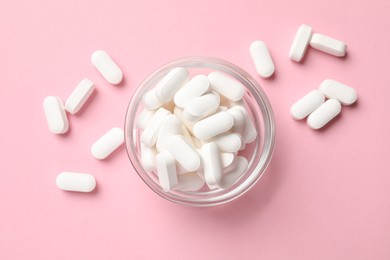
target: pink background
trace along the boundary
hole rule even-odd
[[[367,0],[233,1],[149,1],[73,1],[1,1],[0,6],[0,87],[1,134],[0,213],[0,259],[310,259],[390,259],[390,124],[389,117],[390,87],[389,83],[390,65],[390,2],[386,0],[371,1]],[[228,60],[240,66],[256,77],[269,97],[275,112],[277,128],[277,140],[273,159],[265,175],[253,189],[240,199],[225,206],[203,209],[181,206],[165,201],[149,190],[133,170],[123,147],[106,161],[98,161],[90,155],[90,145],[102,134],[115,125],[122,127],[128,102],[138,84],[157,67],[173,59],[194,55],[214,56]],[[288,109],[297,99],[318,86],[326,77],[338,80],[357,89],[360,98],[357,105],[343,108],[342,115],[323,131],[311,131],[305,123],[291,120]],[[96,82],[97,92],[82,114],[69,117],[72,131],[65,136],[52,135],[48,130],[42,107],[44,96],[57,95],[65,99],[84,76]],[[313,26],[314,30],[345,41],[349,45],[347,58],[338,58],[310,49],[302,65],[289,60],[288,51],[296,30],[302,22]],[[70,193],[59,190],[55,184],[55,176],[62,171],[76,171],[92,173],[97,178],[98,190],[91,194]],[[97,49],[106,50],[123,70],[126,79],[124,85],[115,87],[108,85],[90,64],[90,54]],[[268,81],[257,77],[247,49],[256,38],[268,43],[276,68],[276,76]]]

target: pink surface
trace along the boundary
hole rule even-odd
[[[390,168],[389,159],[390,137],[389,104],[390,92],[389,77],[390,67],[389,0],[253,1],[118,1],[25,1],[0,2],[0,106],[2,125],[1,129],[0,220],[0,259],[310,259],[390,259]],[[173,59],[185,56],[200,55],[219,57],[237,64],[255,76],[255,70],[248,52],[249,44],[256,39],[266,41],[277,68],[275,77],[269,80],[258,79],[273,105],[277,126],[277,137],[274,157],[266,174],[252,190],[240,199],[224,206],[204,209],[185,207],[165,201],[149,190],[134,172],[123,148],[106,161],[98,161],[90,155],[90,146],[95,140],[113,126],[122,126],[128,101],[138,84],[157,67]],[[323,131],[312,131],[304,123],[291,120],[288,109],[297,99],[318,86],[325,78],[333,78],[356,88],[359,94],[358,105],[343,108],[342,115]],[[42,101],[46,95],[57,95],[65,99],[84,76],[96,82],[97,92],[82,114],[69,117],[72,131],[65,136],[55,136],[48,131],[42,108]],[[314,30],[345,41],[348,45],[348,56],[341,59],[310,49],[302,65],[289,60],[288,51],[296,30],[301,23],[311,24]],[[94,173],[98,183],[98,190],[91,194],[70,193],[59,190],[55,185],[55,177],[62,170]],[[124,85],[115,87],[108,85],[90,64],[90,54],[97,49],[105,49],[123,70],[126,78]]]

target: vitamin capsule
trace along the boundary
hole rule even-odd
[[[141,157],[141,162],[143,167],[145,171],[151,171],[155,169],[156,167],[156,156],[157,152],[155,148],[153,147],[149,147],[142,143],[140,143]]]
[[[91,150],[92,155],[96,158],[100,160],[104,159],[107,157],[122,145],[124,141],[124,133],[122,129],[117,127],[114,127],[101,137],[92,145]]]
[[[159,108],[152,117],[144,130],[141,135],[141,142],[150,147],[154,145],[157,141],[158,133],[160,127],[166,117],[166,116],[171,113],[167,110],[163,108]]]
[[[194,136],[200,140],[204,140],[208,139],[225,132],[232,128],[232,127],[234,123],[232,115],[225,111],[224,111],[217,113],[206,118],[201,120],[194,124],[193,131]]]
[[[161,186],[165,192],[168,192],[178,184],[178,182],[176,170],[175,161],[171,154],[165,151],[158,154],[157,153],[156,160],[156,164],[159,181]]]
[[[156,96],[160,101],[165,103],[171,101],[178,90],[188,81],[189,77],[189,73],[187,69],[178,67],[173,69],[158,83],[157,84],[154,90]]]
[[[291,60],[298,62],[300,62],[304,56],[308,45],[310,41],[312,33],[312,29],[309,25],[302,24],[298,29],[296,33],[289,52],[289,56]]]
[[[211,143],[207,143],[202,146],[201,151],[203,162],[204,175],[205,181],[210,188],[214,188],[216,186],[218,187],[221,181],[222,177],[222,172],[223,166],[221,157],[220,152],[216,143],[212,142]]]
[[[356,91],[352,88],[336,81],[329,79],[327,79],[322,82],[320,86],[320,90],[324,93],[327,98],[332,98],[337,99],[341,103],[344,105],[350,105],[354,103],[357,99],[357,95]]]
[[[237,101],[241,100],[244,94],[244,89],[241,83],[240,83],[234,79],[222,73],[214,71],[214,72],[209,73],[208,78],[210,82],[210,87],[215,91],[228,99],[232,101]]]
[[[67,172],[62,172],[56,176],[56,183],[57,187],[63,190],[67,191],[86,192],[90,192],[94,190],[96,186],[96,181],[94,177],[94,176],[85,173]]]
[[[239,135],[235,133],[226,133],[217,136],[211,139],[211,141],[216,143],[221,151],[232,153],[237,152],[241,146],[242,141]]]
[[[303,119],[323,104],[325,100],[325,97],[323,93],[319,90],[314,90],[312,91],[311,91],[291,106],[290,113],[291,115],[294,119],[299,120]]]
[[[58,97],[54,96],[49,96],[44,99],[43,104],[44,111],[45,115],[48,125],[50,131],[55,134],[63,134],[67,132],[69,128],[69,123],[64,109],[62,100]]]
[[[191,99],[201,96],[209,90],[209,81],[207,76],[203,75],[196,75],[188,82],[181,88],[178,90],[174,97],[174,101],[175,105],[181,108],[184,108]]]
[[[220,187],[223,189],[227,189],[234,185],[243,175],[246,171],[248,167],[248,162],[245,158],[241,156],[236,156],[237,164],[235,168],[228,172],[224,174],[221,182]]]
[[[346,52],[347,45],[343,42],[324,35],[316,33],[314,33],[311,38],[310,42],[310,46],[316,49],[332,55],[340,57],[345,56]]]
[[[254,141],[255,140],[257,136],[257,132],[255,127],[248,112],[247,111],[244,106],[237,106],[242,112],[244,116],[245,121],[244,124],[244,128],[242,134],[242,142],[246,143],[250,143]]]
[[[158,138],[157,136],[156,146],[157,150],[161,152],[162,151],[166,149],[166,144],[170,136],[182,134],[182,123],[181,121],[176,115],[168,114],[165,118],[159,129]]]
[[[65,104],[65,108],[69,113],[74,114],[78,112],[92,94],[95,88],[94,87],[94,83],[88,79],[83,79],[77,86],[73,91],[67,100]]]
[[[274,72],[275,70],[274,64],[268,49],[265,43],[261,41],[254,41],[250,46],[250,54],[255,66],[257,72],[261,77],[266,78],[270,77]]]
[[[234,122],[233,126],[232,131],[237,133],[242,134],[244,128],[245,122],[245,120],[244,115],[240,108],[239,108],[235,106],[231,108],[226,111],[231,114],[233,117]]]
[[[101,50],[98,50],[93,53],[91,57],[91,61],[92,63],[95,67],[105,79],[105,80],[111,84],[115,85],[119,84],[122,80],[123,79],[123,75],[121,70],[118,66],[111,58],[107,53]]]
[[[159,99],[158,100],[155,94],[154,89],[151,89],[153,90],[149,90],[143,97],[142,100],[143,106],[144,104],[145,109],[152,110],[154,110],[162,106],[163,105],[163,101],[162,103]]]
[[[183,111],[183,117],[187,120],[193,122],[203,118],[216,112],[220,102],[220,96],[212,93],[207,93],[209,94],[202,95],[202,96],[191,99],[185,107]]]
[[[335,99],[329,99],[318,108],[312,113],[308,116],[307,121],[308,126],[313,129],[319,129],[326,125],[329,122],[341,112],[341,105],[339,101]]]
[[[136,121],[136,126],[141,129],[145,129],[147,125],[150,121],[150,120],[153,116],[155,112],[156,111],[152,110],[143,109],[139,114]]]
[[[185,174],[179,175],[177,176],[178,182],[177,186],[174,187],[174,190],[185,191],[197,191],[201,189],[204,186],[205,182],[197,173],[187,173]]]
[[[166,149],[181,166],[188,172],[193,172],[199,169],[201,162],[200,157],[196,150],[192,147],[188,143],[183,136],[178,135],[174,135],[168,138],[166,145]]]

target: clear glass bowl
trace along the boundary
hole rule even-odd
[[[143,81],[135,92],[129,104],[126,115],[125,126],[125,143],[128,156],[134,168],[143,181],[156,193],[160,196],[172,202],[193,206],[213,206],[229,202],[239,197],[249,190],[259,179],[265,171],[270,161],[273,151],[275,135],[275,125],[273,113],[271,106],[264,92],[256,81],[244,70],[229,62],[220,59],[204,57],[190,57],[172,61],[158,69]],[[201,189],[200,191],[190,192],[174,191],[166,192],[160,187],[158,179],[154,173],[145,171],[142,166],[140,155],[140,131],[136,126],[136,120],[138,115],[143,108],[143,105],[141,101],[144,94],[155,86],[169,71],[176,67],[185,67],[190,71],[191,77],[197,74],[207,74],[212,71],[217,71],[224,72],[242,83],[245,88],[245,94],[243,98],[248,112],[251,116],[258,133],[257,139],[252,143],[247,145],[245,150],[239,153],[246,157],[249,163],[247,171],[233,186],[228,189],[213,189],[215,190]]]

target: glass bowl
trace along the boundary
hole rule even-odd
[[[134,168],[143,181],[156,193],[163,198],[176,203],[199,207],[204,206],[213,206],[229,202],[239,197],[249,190],[258,181],[265,171],[271,159],[274,145],[275,133],[275,125],[273,113],[271,106],[264,92],[256,81],[244,70],[229,62],[220,59],[205,57],[189,57],[172,61],[156,70],[142,82],[134,94],[128,106],[125,121],[125,144],[128,156]],[[136,121],[138,114],[143,110],[143,105],[141,101],[144,94],[155,86],[169,71],[176,67],[182,67],[187,68],[190,72],[191,77],[198,74],[204,74],[206,75],[212,71],[217,71],[225,73],[243,84],[245,91],[243,100],[255,126],[258,134],[256,140],[246,146],[245,150],[242,151],[238,154],[246,157],[248,161],[248,169],[236,183],[228,189],[215,189],[211,190],[205,189],[190,192],[176,191],[165,192],[160,185],[157,176],[152,172],[145,171],[141,163],[140,152],[140,136],[141,132],[136,126]]]

